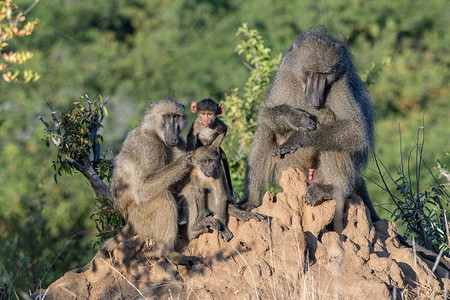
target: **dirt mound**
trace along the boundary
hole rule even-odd
[[[276,195],[266,193],[263,205],[256,210],[271,217],[269,221],[240,222],[231,217],[229,227],[235,237],[228,243],[219,238],[217,232],[204,234],[183,247],[183,254],[199,257],[199,261],[191,267],[175,266],[162,260],[152,259],[152,245],[137,237],[120,245],[108,260],[96,259],[92,267],[81,274],[71,271],[49,286],[44,299],[131,299],[135,298],[162,299],[176,298],[227,299],[231,297],[241,299],[280,299],[284,298],[303,299],[368,299],[419,298],[444,299],[449,283],[446,257],[440,259],[445,263],[434,266],[434,262],[421,257],[410,248],[402,246],[397,237],[396,225],[385,220],[372,223],[367,210],[359,197],[353,196],[345,209],[340,225],[343,229],[341,237],[332,229],[336,201],[328,201],[316,207],[306,206],[302,198],[307,190],[304,176],[298,169],[290,169],[284,172],[280,185],[285,191]]]

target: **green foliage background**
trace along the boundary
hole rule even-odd
[[[400,161],[398,127],[401,123],[403,145],[407,150],[414,145],[415,136],[424,114],[427,131],[424,159],[432,166],[449,148],[449,125],[450,37],[448,33],[450,6],[447,0],[435,0],[425,3],[419,0],[379,1],[344,0],[328,1],[303,0],[289,1],[250,0],[246,1],[194,0],[119,0],[75,1],[48,0],[39,2],[27,17],[40,19],[32,36],[13,39],[7,49],[27,49],[35,53],[29,67],[43,76],[37,81],[28,84],[0,82],[0,231],[0,269],[18,290],[33,290],[44,287],[70,269],[86,263],[93,254],[92,246],[95,229],[89,217],[94,209],[93,194],[85,179],[79,174],[59,178],[57,185],[53,180],[52,162],[56,150],[39,142],[45,130],[37,117],[50,115],[45,102],[51,103],[54,109],[67,109],[74,99],[83,94],[110,96],[109,113],[101,133],[105,139],[103,147],[117,154],[127,131],[138,124],[149,101],[154,101],[167,94],[184,103],[208,97],[221,100],[236,87],[242,90],[251,72],[241,63],[245,59],[234,53],[239,38],[234,34],[244,21],[260,32],[273,57],[286,50],[299,34],[309,28],[322,25],[345,41],[353,55],[360,75],[368,84],[368,89],[374,100],[378,120],[376,126],[376,152],[389,169],[395,171]],[[373,200],[388,209],[392,209],[389,197],[373,184],[367,183]],[[372,164],[366,173],[369,178],[378,180]],[[21,0],[16,3],[22,8],[28,7],[32,1]],[[389,218],[389,213],[379,208],[382,217]]]

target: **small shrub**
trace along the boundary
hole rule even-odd
[[[407,226],[406,236],[414,238],[417,243],[431,250],[449,255],[449,219],[447,210],[450,200],[447,186],[438,182],[432,171],[423,159],[423,153],[425,141],[425,127],[422,126],[418,129],[415,144],[409,152],[405,161],[402,150],[401,130],[400,133],[400,163],[395,175],[391,174],[380,160],[376,157],[376,164],[382,183],[377,185],[390,195],[395,206],[394,210],[391,213],[391,218]],[[422,173],[425,169],[426,176],[432,176],[434,184],[424,187],[422,180]],[[441,174],[446,174],[445,166],[439,164]]]

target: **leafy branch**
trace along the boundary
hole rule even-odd
[[[24,23],[26,19],[26,15],[40,0],[35,0],[25,12],[20,12],[13,0],[0,1],[0,72],[4,81],[8,82],[15,81],[22,81],[26,83],[33,81],[37,81],[41,75],[31,70],[24,70],[22,78],[19,70],[16,70],[12,65],[21,65],[30,61],[33,57],[33,53],[26,51],[11,51],[7,53],[4,52],[4,47],[8,46],[11,39],[18,37],[31,35],[39,21],[37,19]]]
[[[262,37],[257,30],[249,28],[247,23],[243,23],[236,33],[242,39],[236,47],[235,52],[243,58],[243,63],[250,71],[250,76],[245,84],[243,94],[236,88],[232,89],[230,93],[225,94],[224,104],[226,105],[225,116],[226,122],[229,126],[227,138],[224,142],[224,148],[231,159],[230,165],[233,182],[237,186],[237,190],[243,190],[245,168],[247,156],[243,153],[248,153],[252,137],[256,128],[257,108],[263,104],[270,81],[270,76],[276,70],[281,58],[281,54],[274,57],[271,56],[271,49],[265,47]]]
[[[52,164],[56,172],[54,176],[55,181],[57,182],[57,177],[66,174],[70,175],[76,170],[83,174],[89,181],[97,199],[96,204],[97,209],[91,217],[95,221],[100,241],[96,241],[99,243],[112,236],[118,233],[124,222],[119,212],[113,208],[113,201],[106,183],[110,181],[113,168],[111,160],[105,158],[105,154],[101,152],[101,144],[104,138],[98,133],[102,126],[102,122],[104,118],[108,113],[106,107],[109,97],[103,100],[99,95],[93,102],[87,94],[85,97],[80,97],[73,102],[73,106],[68,113],[60,113],[60,118],[56,117],[58,113],[48,104],[50,109],[53,126],[52,128],[41,116],[39,118],[45,126],[47,133],[40,139],[46,142],[48,147],[52,142],[58,149],[56,160]]]

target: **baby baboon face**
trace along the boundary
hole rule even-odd
[[[212,111],[200,111],[198,114],[198,116],[200,120],[201,125],[204,127],[209,127],[210,125],[214,120],[216,116]]]
[[[224,103],[218,104],[214,101],[208,98],[202,100],[198,103],[194,102],[191,103],[191,110],[193,113],[197,113],[200,122],[203,127],[209,127],[214,121],[217,115],[224,113]]]
[[[211,177],[212,176],[214,171],[217,167],[217,159],[214,159],[211,158],[201,161],[201,170],[207,177]]]
[[[194,166],[201,170],[204,175],[208,177],[212,177],[218,168],[219,166],[219,152],[218,148],[200,147],[195,151],[193,161]]]

